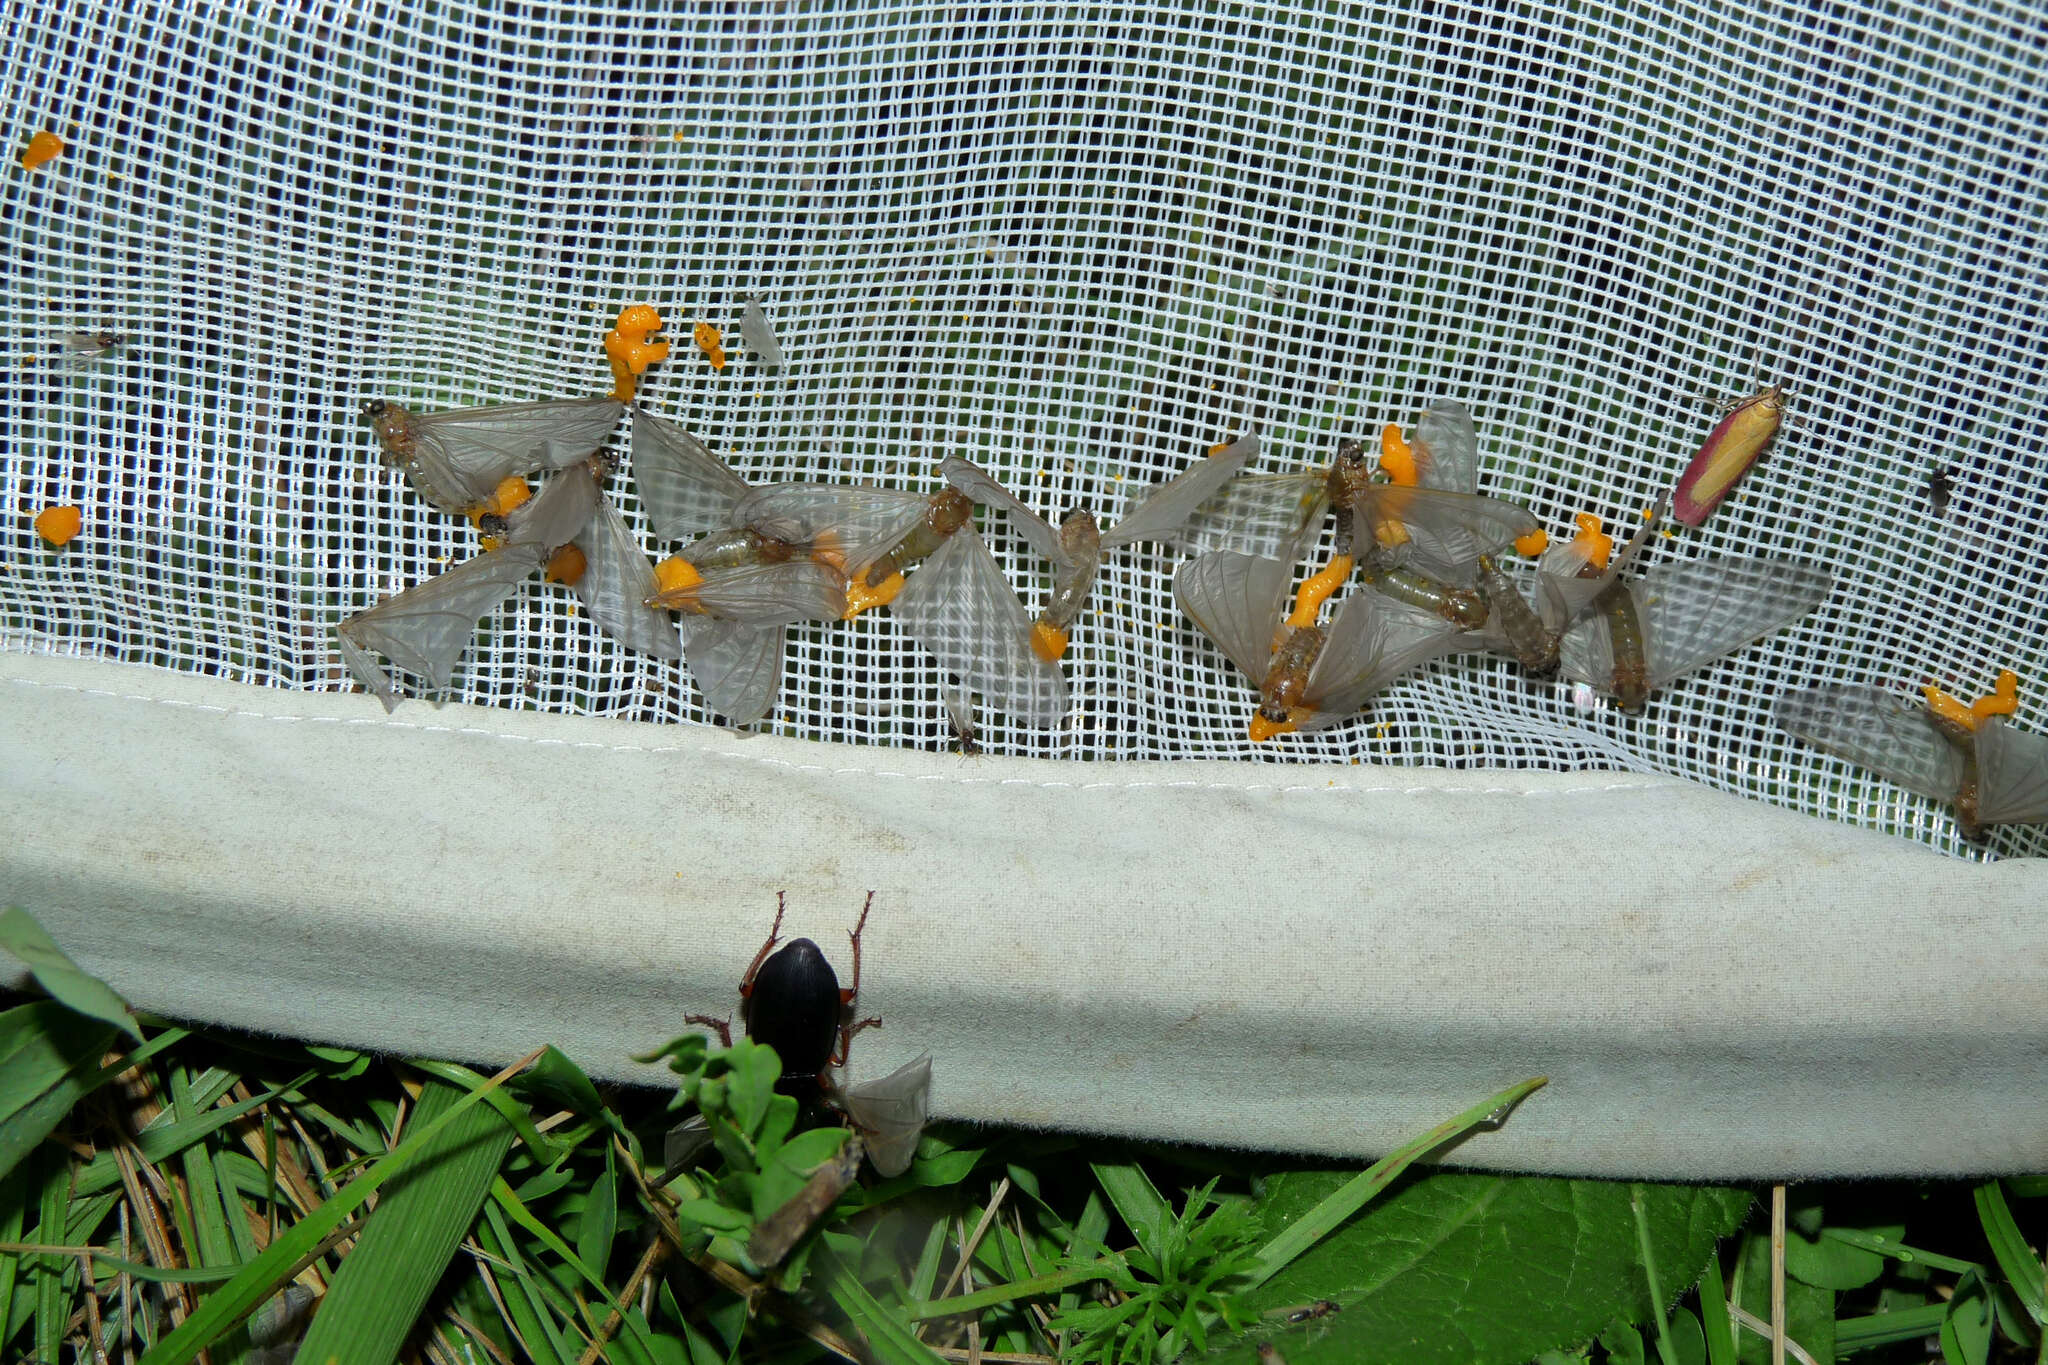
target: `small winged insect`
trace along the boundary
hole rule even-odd
[[[625,406],[614,398],[604,397],[486,406],[420,415],[395,402],[375,398],[366,404],[362,416],[376,434],[386,462],[402,470],[420,496],[442,510],[464,516],[488,504],[506,478],[547,469],[564,469],[588,458],[604,446]]]
[[[1710,434],[1682,474],[1672,496],[1672,519],[1691,528],[1703,524],[1767,449],[1782,426],[1786,405],[1784,385],[1773,385],[1748,398],[1739,400]]]
[[[1926,495],[1931,509],[1937,517],[1946,516],[1955,487],[1954,479],[1955,471],[1953,466],[1936,466],[1926,477]]]
[[[1292,570],[1282,561],[1218,550],[1183,563],[1173,579],[1176,601],[1260,689],[1261,702],[1248,732],[1255,742],[1292,730],[1316,730],[1339,722],[1360,708],[1367,698],[1415,667],[1459,647],[1461,634],[1441,619],[1371,593],[1350,596],[1339,605],[1329,625],[1294,626],[1280,621]]]
[[[127,337],[111,331],[67,332],[57,338],[59,364],[67,368],[81,367],[110,357],[127,344]]]
[[[1052,595],[1030,631],[1030,645],[1039,658],[1052,662],[1064,656],[1071,628],[1087,598],[1106,551],[1138,541],[1164,541],[1175,535],[1197,509],[1226,485],[1259,453],[1259,439],[1254,433],[1199,460],[1169,482],[1147,492],[1117,523],[1102,529],[1091,512],[1082,506],[1068,510],[1057,530],[973,463],[954,456],[942,462],[941,471],[950,484],[979,504],[1005,510],[1025,542],[1057,567]]]
[[[1559,648],[1562,675],[1613,697],[1624,712],[1641,712],[1651,693],[1799,619],[1819,605],[1831,587],[1828,570],[1802,561],[1720,557],[1654,567],[1638,579],[1613,578],[1593,597],[1592,612],[1565,631]]]
[[[1548,545],[1537,565],[1538,599],[1533,607],[1490,555],[1477,559],[1477,585],[1490,614],[1480,638],[1488,647],[1516,658],[1531,674],[1546,675],[1556,670],[1563,632],[1590,610],[1597,599],[1634,564],[1655,526],[1659,515],[1654,511],[1617,555],[1598,517],[1583,513],[1577,518],[1579,533],[1570,541]]]
[[[2001,674],[1993,694],[1966,704],[1930,686],[1917,704],[1889,690],[1866,685],[1836,684],[1786,694],[1778,700],[1774,714],[1780,726],[1797,737],[1870,770],[1912,792],[1953,803],[1960,833],[1973,842],[1984,840],[1989,824],[2048,824],[2048,736],[2014,730],[2006,719],[2017,706],[2017,677],[2009,671]]]
[[[586,461],[560,473],[538,496],[509,515],[504,543],[341,622],[337,628],[340,653],[354,676],[391,711],[400,700],[389,678],[372,658],[372,651],[383,653],[400,667],[425,679],[435,688],[445,688],[480,619],[496,610],[524,580],[541,569],[553,549],[579,538],[603,501],[593,469]]]
[[[684,612],[681,627],[686,662],[711,710],[738,726],[750,724],[766,716],[780,687],[787,624],[806,619],[838,619],[845,611],[845,577],[835,566],[814,556],[810,547],[764,535],[739,524],[735,511],[753,490],[687,430],[637,407],[633,419],[633,466],[637,486],[657,536],[667,539],[698,537],[674,558],[656,566],[657,590],[648,596],[651,606]]]
[[[809,483],[780,485],[755,491],[736,512],[755,531],[792,542],[834,546],[849,579],[847,616],[886,602],[911,638],[993,707],[1026,723],[1051,726],[1067,711],[1065,681],[1055,662],[1040,657],[1029,645],[1031,620],[973,525],[972,502],[950,486],[933,495],[883,488]],[[923,566],[905,582],[903,569],[920,559]]]
[[[851,937],[853,977],[844,989],[819,947],[810,938],[795,939],[777,950],[786,897],[779,893],[777,914],[769,936],[742,978],[740,1019],[748,1039],[773,1047],[783,1067],[775,1089],[799,1101],[801,1128],[831,1123],[831,1111],[843,1112],[861,1138],[870,1163],[884,1176],[898,1175],[909,1167],[929,1112],[930,1058],[924,1054],[886,1077],[862,1086],[843,1087],[834,1070],[845,1065],[853,1036],[882,1022],[877,1018],[855,1018],[861,967],[860,939],[874,899],[870,892]],[[730,1020],[692,1014],[684,1021],[709,1027],[730,1047]]]
[[[786,362],[772,325],[757,297],[749,297],[745,302],[741,322],[742,340],[759,365],[769,368],[782,368]]]

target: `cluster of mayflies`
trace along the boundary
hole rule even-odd
[[[477,623],[536,572],[572,585],[598,626],[634,651],[683,660],[711,710],[737,726],[759,722],[776,704],[788,627],[887,606],[906,636],[952,678],[941,698],[966,736],[971,694],[1024,726],[1057,727],[1070,709],[1061,662],[1095,577],[1109,552],[1139,541],[1199,540],[1206,548],[1173,574],[1174,598],[1256,689],[1252,740],[1346,721],[1376,693],[1434,658],[1474,650],[1510,657],[1534,676],[1560,675],[1634,713],[1678,679],[1797,621],[1825,599],[1832,577],[1824,567],[1783,557],[1719,556],[1636,567],[1666,507],[1652,508],[1622,545],[1589,513],[1569,540],[1553,542],[1526,506],[1478,493],[1478,435],[1470,412],[1455,401],[1431,405],[1410,430],[1384,426],[1375,453],[1347,438],[1327,466],[1286,474],[1245,473],[1261,449],[1256,433],[1217,445],[1105,525],[1090,507],[1072,507],[1056,526],[970,461],[945,458],[937,493],[812,481],[752,487],[686,430],[635,402],[635,376],[670,354],[658,313],[629,307],[604,342],[618,386],[609,396],[419,414],[377,399],[364,412],[390,462],[436,508],[472,519],[483,536],[484,553],[341,623],[341,653],[358,678],[391,707],[398,695],[371,652],[443,688]],[[1944,698],[1914,712],[1880,692],[1836,688],[1784,698],[1778,712],[1783,727],[1910,787],[1955,801],[1971,838],[1986,823],[2048,821],[2048,741],[2010,729],[1998,716]],[[1674,520],[1697,527],[1715,511],[1778,435],[1788,401],[1775,385],[1732,406],[1679,478],[1667,503]],[[652,563],[603,489],[606,441],[631,406],[631,472],[655,536],[688,543]],[[994,510],[1054,571],[1044,608],[1033,615],[1000,570],[975,520],[976,505]],[[754,365],[781,367],[786,359],[758,299],[747,299],[739,333]],[[693,337],[712,365],[727,364],[722,332],[701,322]],[[1296,587],[1294,572],[1329,529],[1332,557]],[[525,480],[551,473],[538,495]]]

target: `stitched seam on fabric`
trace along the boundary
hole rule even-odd
[[[479,737],[534,746],[654,755],[689,753],[712,759],[838,777],[850,776],[969,786],[1014,786],[1053,790],[1202,790],[1291,795],[1300,793],[1507,796],[1554,798],[1604,794],[1617,791],[1670,792],[1689,790],[1688,784],[1667,780],[1635,780],[1555,791],[1521,789],[1503,786],[1459,787],[1336,784],[1334,779],[1302,784],[1245,784],[1183,780],[1079,782],[1014,778],[980,778],[942,774],[915,774],[880,768],[830,766],[685,745],[631,745],[535,738],[478,727],[427,725],[406,721],[278,714],[22,678],[9,678],[12,685],[75,693],[84,697],[164,706],[220,716],[287,724],[362,726],[409,730],[423,734]]]

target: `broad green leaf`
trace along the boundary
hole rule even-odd
[[[1818,1237],[1810,1237],[1788,1227],[1786,1242],[1785,1265],[1787,1276],[1814,1287],[1839,1291],[1852,1290],[1873,1282],[1884,1272],[1886,1257],[1880,1253],[1829,1234],[1834,1229],[1823,1229]],[[1858,1230],[1896,1242],[1903,1234],[1903,1224],[1863,1227]]]
[[[114,1025],[140,1042],[144,1041],[140,1028],[124,1000],[101,980],[77,967],[33,917],[17,907],[0,912],[0,945],[23,962],[51,997],[83,1015]]]
[[[1992,1340],[1993,1312],[1990,1298],[1981,1279],[1973,1275],[1965,1277],[1947,1306],[1939,1336],[1942,1355],[1946,1365],[1986,1365]]]
[[[1712,1187],[1644,1185],[1432,1171],[1412,1173],[1241,1301],[1253,1313],[1323,1299],[1336,1301],[1342,1312],[1301,1327],[1261,1330],[1294,1365],[1344,1361],[1461,1362],[1510,1364],[1588,1339],[1617,1318],[1638,1323],[1652,1316],[1631,1193],[1639,1192],[1664,1291],[1673,1296],[1695,1280],[1718,1238],[1733,1228],[1751,1203],[1749,1192]],[[1257,1215],[1269,1231],[1286,1227],[1357,1176],[1353,1171],[1302,1171],[1270,1177]],[[1252,1338],[1228,1344],[1223,1359],[1251,1360]]]
[[[1818,1360],[1825,1362],[1835,1359],[1835,1292],[1801,1283],[1788,1277],[1785,1284],[1787,1335]],[[1770,1318],[1770,1300],[1768,1236],[1759,1233],[1750,1235],[1751,1248],[1743,1256],[1739,1303],[1751,1314],[1767,1323]],[[1738,1358],[1742,1365],[1767,1365],[1771,1357],[1769,1336],[1744,1329],[1738,1337]]]
[[[553,1046],[548,1046],[532,1070],[521,1078],[518,1086],[508,1087],[517,1093],[536,1096],[545,1102],[583,1116],[604,1116],[609,1114],[594,1084],[574,1062]]]
[[[6,1175],[56,1127],[87,1090],[86,1078],[97,1073],[97,1063],[117,1033],[115,1026],[77,1012],[57,1001],[37,1001],[0,1013],[0,1176]]]

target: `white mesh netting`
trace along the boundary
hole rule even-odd
[[[764,5],[662,15],[600,4],[501,12],[423,2],[279,22],[198,6],[14,8],[0,86],[18,145],[49,127],[69,148],[42,169],[5,168],[10,365],[0,626],[7,649],[89,654],[286,688],[346,689],[334,623],[475,550],[471,528],[428,507],[382,464],[356,413],[374,395],[424,410],[591,393],[608,386],[599,339],[621,303],[654,302],[684,345],[650,377],[649,406],[695,430],[750,480],[872,478],[934,490],[940,456],[973,458],[1050,516],[1083,499],[1106,515],[1232,431],[1261,428],[1268,471],[1327,459],[1340,432],[1368,434],[1442,396],[1471,404],[1482,434],[1481,490],[1524,501],[1557,530],[1582,508],[1625,519],[1668,488],[1716,417],[1704,398],[1789,382],[1795,417],[1774,451],[1705,529],[1658,543],[1658,559],[1727,551],[1803,556],[1833,565],[1837,587],[1815,616],[1663,693],[1636,719],[1474,654],[1438,662],[1335,731],[1251,746],[1251,689],[1171,603],[1175,551],[1145,544],[1112,555],[1067,660],[1074,709],[1058,731],[1022,730],[983,710],[979,741],[992,752],[1084,759],[1199,756],[1658,771],[1966,853],[1947,810],[1788,738],[1768,716],[1781,690],[1839,679],[1984,690],[2000,666],[2022,674],[2022,728],[2043,726],[2042,264],[2045,16],[2038,9],[1798,4],[1441,6],[1219,14],[1198,3],[1131,22],[1098,8]],[[706,717],[681,665],[629,655],[594,629],[566,590],[533,582],[481,630],[451,695],[469,701],[687,724]],[[879,611],[848,625],[793,628],[777,731],[881,746],[951,744],[936,671]],[[735,329],[744,296],[762,295],[791,363],[712,372],[685,340],[696,317]],[[80,368],[50,362],[55,334],[106,328],[130,338],[119,354]],[[83,507],[85,532],[61,554],[40,547],[28,517],[53,502]],[[997,520],[989,541],[1034,608],[1048,573]],[[1937,517],[1924,490],[1936,462],[1955,467],[1954,502]],[[2043,831],[2001,829],[1994,850],[2048,851]],[[610,487],[652,553],[628,469]]]

